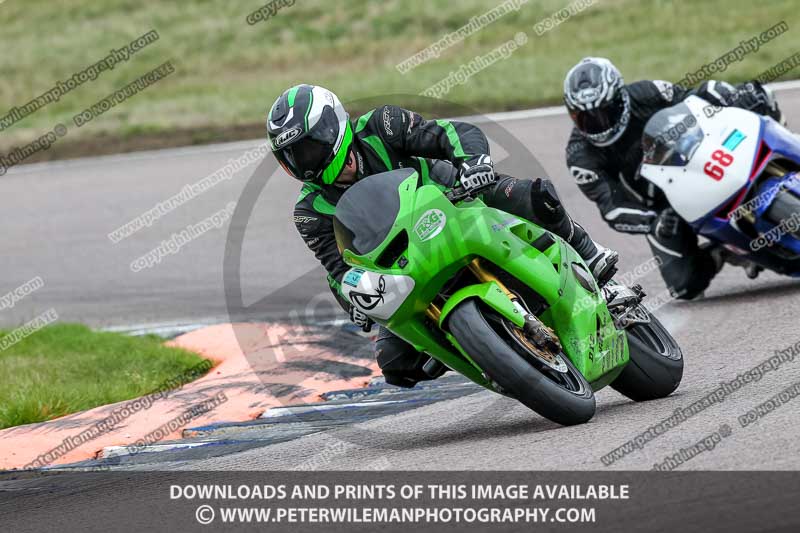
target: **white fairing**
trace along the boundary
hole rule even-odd
[[[341,292],[346,300],[372,318],[382,320],[390,319],[412,292],[415,285],[414,280],[407,276],[379,274],[357,268],[352,268],[342,277]]]
[[[685,167],[642,164],[641,175],[662,189],[670,204],[681,217],[689,222],[693,222],[706,216],[735,194],[748,183],[750,170],[756,154],[761,124],[759,116],[752,112],[737,108],[712,108],[708,102],[693,95],[683,102],[691,109],[705,137]],[[733,156],[733,162],[724,169],[724,176],[719,181],[706,174],[703,167],[711,161],[713,165],[712,153],[723,148],[723,144],[735,129],[745,135],[732,152],[725,150]]]

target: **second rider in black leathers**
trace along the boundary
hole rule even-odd
[[[604,220],[614,229],[621,232],[646,235],[654,255],[660,259],[660,271],[668,287],[681,299],[692,299],[705,290],[722,265],[722,258],[711,249],[699,246],[697,237],[687,222],[681,219],[665,202],[662,196],[651,183],[639,176],[638,170],[643,158],[642,134],[648,119],[661,109],[671,106],[694,94],[718,106],[737,106],[784,121],[771,92],[756,81],[734,86],[723,82],[707,81],[694,91],[663,81],[639,81],[626,85],[616,67],[606,58],[587,57],[577,64],[567,74],[564,85],[564,100],[574,124],[566,150],[566,160],[569,171],[583,193],[597,205]]]

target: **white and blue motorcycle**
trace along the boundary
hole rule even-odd
[[[699,97],[691,96],[679,104],[659,111],[647,123],[643,137],[644,158],[640,170],[641,175],[660,189],[673,209],[690,224],[696,233],[709,239],[712,245],[724,248],[728,262],[748,267],[748,275],[755,277],[762,268],[800,278],[800,139],[774,120],[743,109],[715,107]]]

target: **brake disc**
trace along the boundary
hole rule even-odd
[[[566,373],[568,368],[562,357],[561,353],[546,349],[538,346],[529,339],[522,330],[514,325],[509,325],[508,320],[503,320],[503,327],[525,352],[546,366],[560,373]]]

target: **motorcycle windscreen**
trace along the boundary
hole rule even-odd
[[[416,171],[406,168],[374,175],[366,177],[350,187],[338,201],[334,221],[334,231],[340,253],[347,249],[358,255],[368,254],[374,250],[388,237],[400,210],[399,186]]]
[[[703,140],[703,132],[692,112],[686,104],[682,103],[662,110],[653,115],[647,123],[643,134],[642,143],[644,154],[643,163],[648,164],[666,166],[686,166]]]

